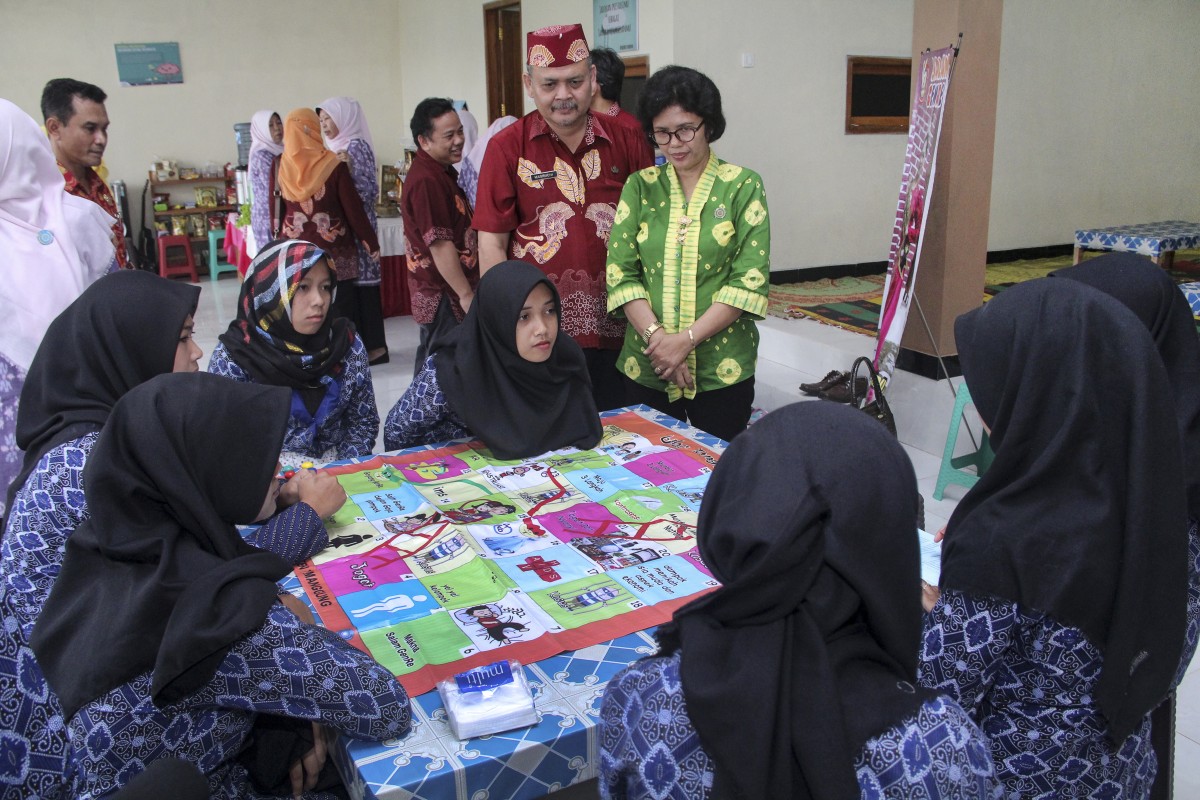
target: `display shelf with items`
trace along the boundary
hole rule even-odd
[[[187,235],[192,244],[208,248],[208,230],[224,229],[227,213],[239,211],[235,169],[229,164],[222,171],[210,164],[203,175],[195,169],[181,168],[177,170],[172,162],[161,162],[149,174],[148,187],[153,199],[153,220],[155,235]]]

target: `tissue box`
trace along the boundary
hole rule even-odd
[[[531,691],[522,668],[517,661],[501,661],[461,673],[437,684],[454,735],[461,740],[511,730],[536,724],[538,719]]]

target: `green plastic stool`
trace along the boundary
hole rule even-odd
[[[954,455],[958,435],[965,409],[972,402],[970,394],[965,382],[960,382],[956,394],[956,401],[949,428],[942,460],[932,498],[941,501],[945,488],[950,484],[958,484],[970,488],[979,480],[994,459],[994,455],[987,432],[982,430],[980,445],[977,451],[956,457]],[[975,472],[965,472],[964,467],[975,467]]]
[[[209,270],[211,280],[216,280],[221,272],[237,272],[237,267],[224,259],[221,255],[226,232],[222,229],[208,230]]]

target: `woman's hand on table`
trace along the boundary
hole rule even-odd
[[[311,608],[305,602],[288,592],[281,592],[278,596],[278,601],[296,615],[301,622],[311,625],[315,625],[316,621]]]
[[[314,789],[327,758],[327,747],[324,729],[318,723],[312,723],[314,740],[314,747],[291,767],[289,775],[293,792],[293,796],[299,800],[305,792]]]
[[[940,589],[936,586],[932,586],[923,580],[921,581],[922,597],[922,603],[923,607],[926,612],[931,612],[940,597]]]
[[[321,519],[326,519],[338,511],[346,501],[347,497],[341,485],[333,475],[317,470],[300,470],[289,482],[298,481],[298,501],[307,503]]]

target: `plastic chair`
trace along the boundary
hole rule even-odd
[[[944,451],[932,498],[941,501],[945,488],[950,484],[958,484],[970,488],[979,480],[993,460],[994,455],[987,432],[981,431],[979,450],[959,456],[954,456],[958,435],[966,407],[971,404],[971,397],[965,382],[960,382],[956,394],[956,401],[949,427]],[[965,471],[964,467],[974,467],[974,472]]]
[[[226,234],[225,229],[210,229],[208,233],[208,267],[211,280],[216,280],[221,272],[237,272],[237,267],[223,258],[223,244]]]
[[[190,240],[187,236],[168,235],[157,238],[159,273],[161,277],[171,277],[179,275],[188,276],[191,282],[198,282],[195,260]],[[172,262],[171,248],[181,248],[183,252],[182,261]],[[177,255],[173,257],[178,259]]]

